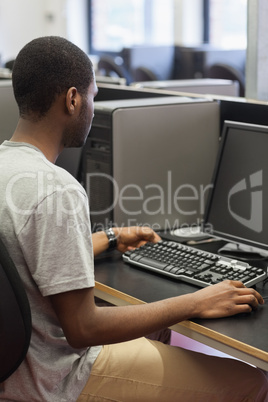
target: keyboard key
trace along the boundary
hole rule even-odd
[[[140,263],[147,264],[154,268],[159,268],[157,269],[163,270],[167,265],[167,263],[165,262],[159,261],[149,258],[145,257],[141,257],[139,260]]]

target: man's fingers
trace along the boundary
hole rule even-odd
[[[253,309],[257,309],[259,304],[259,302],[257,298],[252,294],[246,294],[248,295],[243,295],[239,297],[237,305],[238,304],[246,304],[250,305]]]
[[[241,294],[246,294],[253,295],[259,300],[264,301],[262,297],[256,290],[252,288],[248,288],[245,286],[239,290]]]

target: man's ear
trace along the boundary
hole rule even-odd
[[[69,114],[74,114],[77,106],[78,104],[78,92],[76,88],[74,87],[72,87],[68,89],[66,96],[66,106]]]

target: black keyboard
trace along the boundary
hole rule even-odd
[[[147,243],[143,246],[132,251],[128,251],[123,254],[124,261],[144,269],[149,270],[186,282],[202,287],[217,283],[227,279],[242,281],[248,288],[261,281],[267,277],[267,273],[261,268],[249,265],[248,263],[200,250],[195,248],[171,241],[163,241],[156,243]]]

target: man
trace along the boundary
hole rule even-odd
[[[191,317],[212,318],[250,312],[263,303],[263,299],[255,290],[246,288],[242,283],[227,281],[190,294],[144,305],[121,307],[97,307],[94,301],[94,276],[93,257],[109,247],[109,237],[106,232],[90,233],[88,202],[84,189],[65,171],[54,164],[60,152],[66,147],[79,147],[84,144],[91,126],[94,110],[94,97],[97,91],[92,65],[86,54],[67,40],[57,37],[44,37],[32,41],[21,50],[16,59],[12,77],[15,97],[19,107],[20,117],[12,139],[0,146],[0,198],[1,236],[15,262],[24,283],[30,302],[33,320],[33,329],[31,343],[26,359],[15,373],[4,383],[0,393],[0,399],[18,401],[135,401],[216,401],[265,400],[267,396],[267,380],[262,372],[238,361],[207,356],[146,339],[146,335]],[[122,252],[132,247],[137,247],[145,241],[159,241],[159,237],[149,228],[114,228],[115,239],[110,240]],[[86,225],[88,230],[80,230]]]

